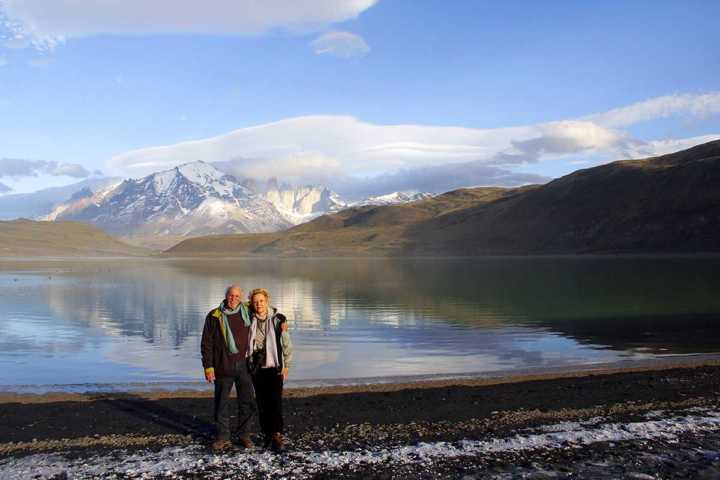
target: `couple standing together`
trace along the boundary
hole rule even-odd
[[[292,356],[292,346],[285,316],[270,306],[270,294],[262,288],[252,290],[246,303],[242,302],[243,290],[235,284],[227,288],[225,298],[218,307],[208,313],[202,334],[201,353],[206,380],[214,385],[214,414],[217,430],[213,448],[218,451],[232,448],[230,437],[230,417],[229,413],[230,393],[234,384],[236,389],[238,413],[238,443],[245,448],[253,448],[254,444],[250,438],[250,424],[255,411],[254,394],[265,447],[278,452],[283,450],[283,428],[282,399],[283,383],[287,378]]]

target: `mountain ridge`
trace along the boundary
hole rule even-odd
[[[71,200],[73,196],[82,190],[87,189],[91,191],[107,188],[108,185],[121,181],[121,179],[113,177],[103,177],[86,179],[65,186],[45,188],[31,193],[11,193],[0,196],[0,220],[10,220],[22,218],[39,218],[47,215],[56,207]]]
[[[202,161],[195,161],[137,179],[128,179],[106,188],[93,192],[80,191],[71,201],[58,206],[42,220],[73,220],[94,224],[109,233],[121,236],[129,242],[155,246],[177,238],[214,234],[243,233],[264,233],[282,230],[311,220],[325,213],[339,211],[355,204],[343,201],[336,193],[321,185],[296,186],[280,185],[276,179],[270,179],[264,187],[256,181],[240,180]],[[386,196],[362,200],[362,204],[386,204],[407,202],[419,198],[427,198],[430,194],[395,192]]]
[[[166,251],[166,255],[191,255],[218,254],[224,250],[216,243],[225,243],[225,252],[255,255],[488,255],[720,251],[720,189],[713,189],[711,185],[720,185],[720,140],[675,153],[638,160],[621,160],[596,167],[579,170],[545,184],[513,188],[486,188],[462,189],[410,204],[374,207],[360,207],[325,216],[277,234],[262,236],[226,236],[221,239],[201,238],[186,240]]]

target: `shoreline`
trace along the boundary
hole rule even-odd
[[[720,257],[720,251],[659,251],[637,252],[630,251],[584,252],[512,253],[506,253],[475,255],[413,255],[401,256],[360,254],[356,255],[274,255],[260,254],[228,255],[233,252],[221,252],[206,254],[173,255],[167,254],[163,251],[151,251],[151,253],[134,255],[89,255],[81,253],[74,255],[36,255],[32,256],[0,255],[0,263],[42,262],[83,261],[93,262],[98,261],[141,260],[180,261],[203,260],[210,258],[220,257],[231,260],[281,259],[286,260],[429,260],[518,259],[597,259],[620,258],[714,258]]]
[[[657,372],[680,369],[690,369],[702,367],[720,367],[720,354],[687,354],[641,360],[622,360],[617,362],[565,367],[540,367],[517,370],[459,374],[440,374],[429,376],[385,377],[369,377],[357,379],[339,379],[337,384],[302,386],[288,385],[284,390],[284,398],[304,398],[314,396],[371,393],[388,393],[411,389],[431,389],[455,387],[476,387],[567,379],[577,379],[603,375],[630,373]],[[154,385],[152,389],[102,390],[89,390],[84,392],[50,391],[40,393],[11,391],[12,386],[0,387],[9,389],[0,392],[0,405],[8,403],[34,404],[60,402],[83,402],[129,397],[150,400],[181,398],[191,399],[212,398],[213,394],[211,385],[198,382],[198,388],[188,389],[163,388],[162,383]],[[56,387],[82,387],[82,385],[56,385]],[[333,380],[318,380],[318,382],[333,382]],[[308,380],[299,382],[317,382]]]
[[[519,471],[534,478],[565,478],[570,473],[579,478],[644,478],[662,471],[662,478],[699,478],[720,475],[720,359],[693,362],[529,375],[322,388],[288,389],[283,404],[289,452],[277,456],[260,448],[217,455],[208,448],[214,437],[211,392],[144,394],[122,393],[5,399],[0,405],[0,478],[77,478],[158,479],[223,478],[241,473],[246,478],[263,478],[277,474],[285,478],[473,478],[516,478]],[[537,476],[538,472],[556,472],[556,476]],[[642,476],[626,476],[628,470]],[[253,433],[256,445],[262,440]]]

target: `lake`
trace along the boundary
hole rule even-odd
[[[572,368],[614,362],[633,362],[678,355],[712,354],[720,351],[720,265],[719,257],[532,257],[457,259],[74,259],[0,260],[0,389],[8,391],[95,390],[203,387],[199,352],[200,336],[206,313],[221,302],[227,284],[238,283],[246,290],[265,286],[272,294],[271,303],[290,318],[295,353],[290,385],[384,381],[401,377],[417,378]]]

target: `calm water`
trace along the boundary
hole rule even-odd
[[[156,259],[0,261],[0,389],[23,390],[19,385],[39,386],[81,384],[105,388],[140,383],[182,385],[202,379],[199,355],[200,334],[206,312],[219,303],[228,284],[237,282],[246,290],[263,285],[273,294],[272,303],[289,316],[296,354],[291,380],[299,381],[495,372],[573,366],[670,355],[720,352],[720,257],[648,257],[640,258],[528,258],[391,260],[309,259],[265,260],[164,260]]]

